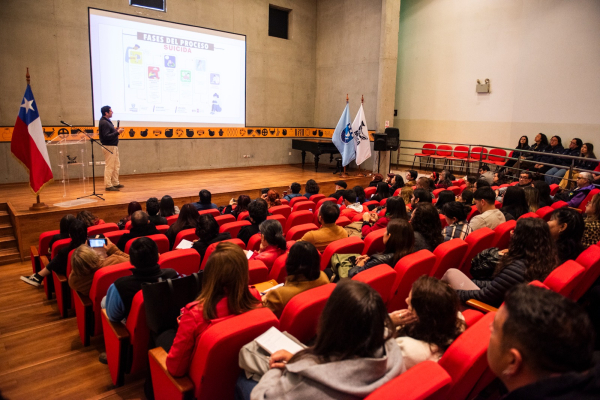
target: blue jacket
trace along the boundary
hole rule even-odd
[[[538,158],[538,162],[548,163],[553,164],[561,164],[562,160],[560,158],[553,156],[556,154],[563,154],[565,148],[561,144],[554,147],[548,146]]]

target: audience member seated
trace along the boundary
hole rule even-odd
[[[306,182],[305,188],[305,192],[304,196],[308,199],[313,195],[318,194],[320,190],[320,188],[316,181],[312,179],[311,179]]]
[[[505,216],[503,215],[501,211],[495,208],[495,201],[496,197],[494,191],[489,187],[482,187],[484,188],[477,189],[474,194],[474,202],[476,207],[480,214],[471,218],[470,225],[474,231],[483,227],[487,227],[491,229],[495,228],[500,224],[506,222]]]
[[[432,203],[433,197],[430,191],[420,188],[413,190],[413,195],[412,195],[410,203],[413,209],[415,208],[418,203],[422,203],[424,202],[428,203]]]
[[[122,252],[107,238],[107,242],[104,248],[106,256],[104,257],[98,252],[93,249],[86,244],[79,246],[73,253],[71,260],[72,271],[68,278],[69,286],[74,290],[88,296],[92,285],[94,275],[97,270],[106,266],[113,265],[129,261],[129,255]]]
[[[233,197],[230,201],[228,206],[223,210],[223,214],[231,214],[237,220],[239,214],[243,212],[248,211],[248,207],[251,201],[250,197],[247,195],[240,195],[236,201]],[[234,210],[233,208],[234,204],[236,206]]]
[[[586,215],[584,233],[582,241],[583,246],[587,248],[588,247],[595,244],[600,243],[600,194],[597,194],[592,197],[592,199],[587,203],[585,213]]]
[[[357,201],[357,196],[353,190],[346,190],[343,194],[343,200],[344,198],[343,204],[345,205],[345,209],[341,211],[341,215],[346,217],[351,220],[359,213],[369,212],[368,208],[361,205],[361,203]]]
[[[393,196],[396,190],[401,189],[405,186],[405,184],[404,180],[401,175],[397,174],[395,174],[391,181],[390,192]]]
[[[166,218],[170,216],[179,214],[180,213],[180,209],[176,206],[175,205],[173,200],[171,196],[167,195],[166,195],[161,198],[160,203],[160,208],[159,215]]]
[[[198,212],[196,209],[195,203],[189,203],[182,206],[181,212],[179,214],[177,219],[174,224],[170,226],[166,233],[166,235],[169,240],[169,245],[172,250],[173,246],[178,233],[184,230],[196,228],[198,226],[199,216]],[[148,236],[149,234],[139,235],[140,236]],[[133,233],[133,224],[132,229],[131,233]],[[158,234],[158,231],[154,232]]]
[[[176,377],[184,376],[188,372],[198,339],[211,324],[218,323],[221,319],[230,315],[238,315],[254,309],[260,305],[258,291],[248,288],[248,262],[244,253],[240,247],[232,243],[225,242],[219,243],[208,260],[204,270],[202,290],[196,301],[188,304],[182,309],[182,313],[177,331],[167,331],[158,337],[156,343],[167,351],[166,366],[169,373]]]
[[[452,174],[447,170],[443,170],[440,174],[436,183],[435,188],[438,189],[446,189],[452,186],[453,186],[451,176],[452,178]]]
[[[509,393],[502,399],[506,400],[527,399],[553,399],[557,400],[578,399],[600,399],[600,364],[593,364],[594,333],[588,316],[581,307],[561,295],[542,288],[525,285],[518,285],[506,295],[505,301],[496,314],[492,325],[487,357],[490,369],[502,381]]]
[[[404,186],[406,187],[403,187],[399,195],[403,200],[406,206],[411,204],[411,200],[413,196],[414,192],[412,188],[413,187]]]
[[[544,151],[549,145],[548,140],[546,135],[540,132],[534,139],[534,144],[530,146],[530,151],[533,151],[537,153],[525,153],[525,161],[521,163],[521,169],[532,169],[540,159]]]
[[[199,239],[195,241],[192,246],[200,255],[203,260],[207,249],[210,245],[224,240],[231,239],[231,236],[229,232],[219,233],[219,225],[212,214],[201,214],[199,217],[195,232]]]
[[[528,136],[521,136],[519,142],[512,155],[515,160],[510,159],[506,160],[505,165],[500,170],[504,172],[509,168],[513,167],[517,163],[517,159],[525,160],[528,153],[523,153],[518,150],[529,150],[530,148],[528,141]]]
[[[435,205],[435,206],[439,213],[443,213],[441,211],[444,205],[450,202],[454,202],[456,199],[454,193],[450,190],[444,190],[438,194],[438,199]]]
[[[383,237],[385,248],[384,253],[377,253],[370,256],[366,255],[362,255],[355,260],[355,267],[349,270],[348,277],[350,278],[359,273],[380,264],[386,264],[393,268],[401,258],[414,252],[415,238],[412,226],[405,218],[395,218],[387,224],[386,232]]]
[[[553,167],[549,165],[542,164],[540,163],[555,164],[560,165],[562,161],[561,157],[556,157],[557,154],[561,154],[564,152],[564,148],[562,145],[562,139],[558,136],[553,136],[550,141],[550,145],[545,148],[541,154],[537,158],[538,163],[533,166],[533,171],[539,174],[544,174],[548,171]]]
[[[473,189],[471,189],[465,188],[459,196],[458,195],[457,201],[458,201],[465,204],[465,205],[472,206],[473,204],[474,197],[474,193]]]
[[[272,189],[270,189],[264,196],[263,194],[263,199],[267,202],[268,208],[270,208],[276,206],[282,205],[279,193]]]
[[[431,184],[432,180],[427,177],[423,176],[419,178],[418,177],[416,184],[417,189],[423,189],[429,192],[433,192],[433,187]]]
[[[426,202],[417,204],[411,216],[411,223],[414,231],[415,241],[415,251],[426,249],[433,252],[438,245],[444,242],[444,237],[442,234],[442,228],[439,214],[434,206],[430,203],[424,203]]]
[[[379,183],[383,182],[383,175],[379,173],[375,173],[374,175],[373,173],[373,180],[369,183],[368,187],[377,187]]]
[[[361,204],[365,203],[367,201],[366,199],[366,195],[364,189],[360,186],[356,186],[351,189],[355,192],[355,193],[357,197],[357,202],[359,202]]]
[[[448,241],[457,238],[464,239],[473,231],[468,221],[466,220],[468,215],[471,211],[471,206],[466,205],[463,203],[454,201],[446,203],[443,207],[442,212],[446,220],[447,224],[443,231],[444,241]]]
[[[237,237],[243,241],[247,245],[251,237],[256,234],[260,232],[259,226],[262,222],[266,220],[268,215],[268,209],[267,202],[262,199],[256,199],[249,204],[248,209],[249,214],[248,219],[252,225],[244,226],[239,230]]]
[[[301,185],[299,183],[295,182],[290,185],[290,192],[292,192],[284,196],[285,200],[289,201],[293,198],[297,197],[302,196],[300,193],[301,189]]]
[[[476,185],[477,178],[473,176],[467,176],[465,180],[466,182],[466,189],[470,189],[474,191],[476,190],[475,183]]]
[[[50,275],[54,271],[62,275],[66,275],[69,251],[76,249],[81,245],[86,243],[87,239],[87,227],[84,222],[76,219],[71,222],[69,229],[69,234],[71,241],[69,245],[59,250],[55,257],[51,260],[47,266],[40,271],[28,277],[26,276],[21,276],[20,279],[29,284],[35,286],[40,286],[44,278]]]
[[[279,319],[283,310],[288,302],[296,295],[313,288],[330,283],[326,273],[320,270],[320,256],[314,245],[308,242],[296,242],[290,249],[285,266],[287,274],[286,280],[284,286],[278,288],[270,291],[262,298],[264,306],[273,311]]]
[[[479,171],[478,170],[479,174],[480,175],[478,179],[483,179],[487,181],[490,186],[493,184],[494,180],[494,173],[491,172],[489,166],[486,164],[484,164],[480,166]]]
[[[565,190],[559,193],[555,197],[555,199],[562,200],[567,202],[569,207],[577,208],[581,203],[587,196],[591,190],[595,189],[593,182],[593,177],[591,173],[586,172],[582,172],[578,175],[576,183],[577,185],[574,190],[570,191]]]
[[[593,171],[598,166],[598,162],[592,160],[597,158],[593,150],[594,148],[593,144],[589,143],[584,143],[581,149],[581,157],[584,157],[584,160],[575,160],[575,170],[572,177],[568,172],[565,174],[559,185],[561,188],[566,189],[572,187],[571,183],[568,179],[576,180],[580,170],[586,170]]]
[[[137,211],[132,214],[131,223],[131,227],[130,232],[122,235],[117,244],[118,249],[124,252],[127,242],[131,239],[146,236],[148,236],[160,233],[153,224],[150,223],[149,219],[148,214],[142,211]]]
[[[377,190],[375,194],[374,193],[370,199],[370,200],[379,201],[381,201],[390,197],[391,196],[388,184],[384,182],[379,182],[377,186]]]
[[[146,205],[146,211],[149,217],[149,221],[156,226],[161,225],[167,225],[168,223],[166,217],[160,216],[159,211],[160,213],[160,205],[158,200],[156,197],[152,197],[147,200]]]
[[[363,214],[363,223],[361,231],[362,237],[366,237],[369,233],[386,227],[391,220],[399,218],[408,221],[408,215],[406,209],[406,205],[404,201],[401,197],[396,196],[394,197],[390,197],[386,203],[386,212],[385,216],[381,217],[375,212]]]
[[[505,293],[512,287],[520,283],[535,280],[543,281],[547,276],[558,264],[557,253],[547,223],[539,218],[525,218],[518,220],[513,234],[510,239],[508,250],[500,253],[501,257],[490,279],[484,280],[471,280],[463,273],[457,269],[451,268],[446,272],[442,280],[450,284],[456,290],[461,301],[465,302],[470,299],[474,299],[496,307],[502,303]]]
[[[262,261],[270,270],[275,260],[287,250],[287,245],[280,222],[276,220],[264,220],[259,226],[261,237],[260,249],[252,254],[249,259]]]
[[[525,195],[524,190],[515,186],[508,187],[504,197],[500,211],[504,216],[506,221],[512,220],[516,220],[524,214],[529,212],[529,207]]]
[[[475,185],[475,189],[479,189],[485,187],[491,187],[490,183],[485,179],[484,178],[480,178],[476,180]]]
[[[501,171],[500,172],[496,172],[494,173],[494,177],[492,185],[495,186],[500,186],[504,184],[509,184],[513,181],[506,175],[506,173]]]
[[[416,181],[418,177],[418,174],[416,170],[408,170],[406,175],[405,178],[406,180],[405,187],[411,187],[416,186]]]
[[[100,223],[100,219],[91,212],[87,210],[83,210],[77,214],[76,218],[81,221],[88,227],[94,226],[99,224]]]
[[[270,369],[257,384],[240,376],[236,390],[241,398],[256,400],[265,399],[356,399],[363,398],[382,385],[405,371],[400,349],[393,338],[394,334],[392,325],[385,306],[379,294],[368,285],[362,282],[348,280],[339,283],[333,291],[324,308],[320,318],[316,340],[314,345],[294,355],[284,350],[273,353],[270,358]],[[249,396],[252,385],[256,385]]]
[[[533,174],[529,171],[521,171],[519,177],[518,185],[513,186],[519,188],[523,188],[531,186],[533,181]],[[502,202],[505,194],[509,187],[503,187],[496,190],[497,199],[495,200]]]
[[[211,209],[218,209],[218,206],[216,204],[212,203],[211,198],[212,197],[211,192],[205,189],[204,189],[199,192],[199,202],[193,203],[192,203],[198,212],[199,211]]]
[[[311,243],[321,252],[332,242],[339,239],[347,238],[348,234],[345,229],[337,225],[336,222],[340,215],[340,211],[337,205],[331,201],[327,201],[322,204],[318,214],[318,219],[321,226],[318,230],[308,231],[299,241],[306,241]]]
[[[332,197],[336,199],[336,200],[340,198],[343,194],[347,188],[347,183],[344,181],[340,180],[335,182],[335,192],[326,197]]]
[[[582,242],[585,224],[582,216],[579,212],[569,208],[565,207],[556,210],[552,213],[548,225],[558,253],[558,259],[561,264],[568,260],[575,260],[584,249]]]
[[[532,186],[538,190],[539,194],[539,208],[547,206],[551,206],[555,201],[550,195],[551,190],[548,184],[545,181],[539,180],[533,182]]]
[[[572,159],[562,158],[556,157],[554,164],[561,165],[564,167],[553,167],[549,169],[546,173],[545,180],[548,184],[559,184],[566,173],[572,162]],[[562,154],[575,157],[579,157],[581,154],[581,150],[583,143],[581,139],[577,138],[573,138],[570,143],[567,149],[563,150]]]
[[[51,260],[50,256],[53,245],[56,241],[69,238],[69,229],[72,222],[76,219],[74,215],[68,214],[61,218],[59,227],[60,233],[53,236],[49,242],[48,253],[49,254],[48,259]],[[43,251],[42,248],[38,250]]]
[[[136,212],[137,211],[142,211],[142,207],[141,204],[136,201],[133,201],[128,204],[128,213],[127,217],[121,219],[117,224],[120,230],[123,230],[132,217],[132,214]]]
[[[539,190],[532,186],[527,186],[521,190],[523,190],[528,207],[528,212],[536,212],[539,208],[540,201]]]
[[[396,340],[402,352],[404,366],[407,370],[420,363],[428,360],[437,362],[452,343],[465,329],[466,325],[463,317],[459,310],[460,302],[456,292],[445,283],[433,277],[421,276],[413,285],[406,301],[408,309],[394,311],[390,315],[393,324],[397,327],[398,331]]]

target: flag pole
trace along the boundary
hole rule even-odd
[[[32,203],[34,204],[28,209],[31,211],[39,211],[44,210],[49,208],[46,204],[40,201],[40,197],[39,192],[36,196],[36,203]],[[26,79],[27,85],[30,86],[30,76],[28,67],[27,66]]]
[[[357,176],[360,177],[364,177],[367,176],[363,173],[362,173],[360,165],[356,164],[358,165],[358,172]],[[364,102],[364,95],[361,95],[361,107]],[[367,134],[368,136],[368,131]]]
[[[340,177],[345,178],[349,177],[349,176],[346,172],[346,166],[343,167],[343,171],[340,176]],[[347,105],[349,102],[349,97],[347,93],[346,101]]]

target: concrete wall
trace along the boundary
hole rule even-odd
[[[396,90],[396,107],[398,114],[394,121],[404,139],[480,143],[514,148],[520,135],[528,135],[531,141],[538,132],[561,136],[564,143],[576,136],[600,146],[600,76],[597,69],[600,64],[600,2],[593,0],[570,1],[566,0],[484,0],[403,0],[401,9],[398,70]],[[491,79],[491,94],[475,93],[476,80]]]

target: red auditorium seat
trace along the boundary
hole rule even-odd
[[[285,237],[287,241],[294,240],[298,240],[302,238],[306,232],[319,229],[315,224],[311,223],[296,225],[288,230]]]
[[[465,323],[467,328],[472,326],[478,321],[485,315],[484,313],[473,309],[467,309],[461,312],[465,320]]]
[[[585,268],[585,271],[583,276],[575,287],[572,292],[571,298],[576,301],[580,299],[598,278],[600,275],[600,246],[596,245],[592,245],[582,252],[575,261]]]
[[[107,232],[119,230],[117,224],[113,223],[104,223],[106,224],[102,224],[93,226],[87,228],[89,238],[90,237],[93,237],[100,234],[103,234]]]
[[[389,300],[391,293],[392,287],[396,279],[397,274],[396,271],[386,264],[380,264],[359,273],[355,275],[352,279],[366,283],[378,292],[381,296],[385,304]]]
[[[433,196],[436,200],[439,196],[439,192],[440,193],[445,190],[448,190],[444,188],[439,188],[441,189],[437,189],[433,190]]]
[[[571,293],[583,277],[585,272],[585,268],[575,261],[569,260],[564,263],[553,270],[546,278],[543,283],[552,290],[566,297],[571,298]]]
[[[462,261],[467,253],[469,246],[466,242],[458,238],[456,238],[438,245],[434,252],[437,260],[430,274],[430,276],[441,279],[447,270],[451,268],[460,269]]]
[[[52,275],[49,275],[44,278],[44,289],[46,297],[49,301],[51,299],[55,289],[54,286],[54,280]],[[70,245],[71,239],[69,238],[67,239],[63,239],[55,241],[53,244],[51,252],[51,258],[53,259],[57,256],[58,251]],[[40,267],[43,269],[48,264],[47,260]]]
[[[316,207],[315,211],[319,211],[318,210],[324,202],[329,201],[336,203],[337,201],[338,200],[332,197],[327,197],[322,199],[321,199],[316,203]]]
[[[251,225],[251,222],[247,220],[243,220],[245,221],[240,221],[228,223],[221,225],[219,231],[220,233],[229,232],[232,238],[236,238],[240,230],[243,226]]]
[[[309,200],[316,204],[321,200],[326,198],[326,196],[322,194],[314,194],[316,195],[312,195]]]
[[[222,215],[215,217],[215,220],[219,226],[219,227],[226,223],[235,222],[236,220],[234,216],[230,214],[224,214],[226,215]]]
[[[488,366],[487,359],[487,350],[490,337],[490,325],[495,317],[495,312],[490,312],[485,315],[471,327],[470,327],[454,341],[439,360],[438,364],[448,372],[452,379],[452,385],[450,390],[447,394],[447,399],[464,399],[469,395],[475,395],[479,393],[472,393],[473,388],[485,371]]]
[[[467,221],[470,222],[473,217],[480,214],[480,213],[475,205],[473,205],[472,208],[467,217]]]
[[[269,277],[269,270],[266,264],[259,260],[248,260],[249,276],[249,285],[257,284],[269,280],[268,275]]]
[[[262,236],[259,232],[250,238],[247,245],[246,244],[246,249],[254,252],[259,251],[262,238]]]
[[[470,276],[471,260],[478,254],[485,249],[492,247],[495,236],[495,232],[489,228],[483,227],[469,234],[465,239],[468,246],[465,256],[461,264],[460,270],[467,275]]]
[[[489,154],[488,159],[483,162],[496,165],[498,167],[503,166],[506,162],[506,157],[507,153],[506,150],[495,148],[494,148],[490,150],[488,154]]]
[[[456,159],[456,160],[461,162],[459,169],[464,166],[468,157],[469,147],[467,146],[456,146],[454,149],[454,155]]]
[[[500,250],[508,248],[510,237],[510,231],[515,229],[516,225],[516,220],[511,220],[503,223],[499,225],[494,229],[495,233],[495,237],[491,247],[496,247],[500,249]]]
[[[407,308],[406,300],[414,282],[422,275],[429,275],[436,262],[436,258],[434,254],[427,250],[421,250],[404,257],[397,262],[394,268],[397,274],[396,279],[392,288],[390,299],[387,303],[387,308],[389,312]]]
[[[456,158],[452,156],[452,146],[448,145],[440,145],[437,147],[436,154],[438,159],[444,159],[443,167],[441,168],[445,169],[448,164],[449,163],[450,163]]]
[[[273,279],[279,283],[284,283],[287,277],[287,271],[285,266],[288,256],[287,252],[277,258],[274,263],[269,273],[269,280]]]
[[[293,208],[293,212],[301,211],[306,210],[310,211],[312,213],[313,211],[316,207],[315,203],[314,203],[310,201],[305,201],[307,202],[300,202],[295,204]]]
[[[564,201],[557,201],[551,205],[552,208],[556,210],[556,209],[564,207],[568,207],[568,203]]]
[[[173,216],[166,217],[168,226],[171,226],[177,221],[178,217],[178,215],[171,215]]]
[[[205,255],[201,262],[200,270],[204,270],[207,261],[210,256],[220,242],[210,244],[206,250]],[[221,242],[230,242],[235,244],[239,246],[240,248],[245,249],[246,247],[245,243],[240,239],[236,238],[231,239],[224,240]]]
[[[100,268],[94,275],[90,292],[89,297],[77,292],[74,300],[77,322],[80,338],[84,346],[89,346],[90,336],[95,336],[102,333],[101,311],[101,302],[111,284],[121,277],[131,275],[131,269],[134,267],[128,262]]]
[[[393,194],[393,196],[399,196],[401,192],[401,188],[398,188],[398,190],[397,188]]]
[[[286,220],[288,218],[292,211],[291,207],[287,205],[281,205],[279,206],[275,206],[270,208],[269,211],[271,214],[276,215],[278,214],[283,216]]]
[[[381,203],[380,202],[375,200],[370,200],[372,201],[365,201],[367,202],[363,203],[363,206],[369,208],[369,206],[373,205],[378,206],[380,206]],[[385,200],[387,200],[386,198]]]
[[[365,198],[368,199],[374,194],[376,193],[377,188],[375,187],[368,187],[364,189],[365,194]]]
[[[342,205],[344,200],[343,197],[344,196],[340,196],[337,200],[336,202],[338,205]]]
[[[160,232],[158,233],[166,234],[169,228],[169,225],[156,225],[156,229]]]
[[[285,306],[280,318],[280,331],[286,331],[301,342],[306,344],[316,336],[318,321],[326,303],[332,292],[336,286],[335,284],[328,284],[307,290],[293,297]]]
[[[593,198],[593,196],[599,193],[600,193],[600,189],[593,189],[593,191],[592,189],[581,203],[580,203],[579,207],[576,207],[583,213],[585,213],[586,206],[589,201]]]
[[[200,215],[205,214],[211,214],[216,217],[217,216],[221,215],[221,214],[218,209],[206,209],[208,210],[204,210],[198,211],[199,216]]]
[[[267,216],[267,220],[275,220],[279,221],[283,229],[286,223],[286,219],[283,215],[279,214],[277,214],[273,215]]]
[[[198,236],[195,234],[196,228],[191,228],[189,229],[181,230],[177,235],[174,242],[173,249],[174,251],[183,239],[193,242],[194,240],[198,240]]]
[[[333,242],[328,245],[325,249],[321,257],[321,263],[320,268],[322,271],[330,266],[330,261],[331,257],[335,254],[350,254],[354,253],[361,254],[364,247],[364,242],[358,237],[347,237],[349,238],[340,239]]]
[[[301,196],[296,197],[292,198],[288,205],[292,208],[293,208],[295,204],[300,202],[304,202],[311,201],[306,198],[307,197]]]
[[[158,247],[159,255],[170,251],[170,246],[168,238],[163,234],[157,234],[153,235],[145,236],[154,241]],[[128,241],[125,246],[125,253],[129,254],[129,250],[133,242],[140,238],[133,238]]]
[[[470,163],[475,162],[485,162],[483,161],[487,159],[488,150],[479,146],[475,147],[474,146],[471,150],[470,157],[466,161]]]
[[[313,220],[313,212],[306,210],[296,211],[292,212],[288,218],[287,218],[285,226],[283,230],[284,234],[285,234],[294,226],[311,223]],[[314,203],[310,202],[312,203],[314,208]]]
[[[102,310],[102,320],[107,361],[112,382],[116,386],[122,386],[124,382],[124,375],[137,373],[146,369],[148,361],[148,350],[150,339],[150,334],[147,324],[142,291],[140,290],[134,297],[125,325],[120,322],[113,322],[109,320],[105,309]]]
[[[283,199],[280,199],[280,200],[283,206],[284,205],[289,205],[289,201],[285,199],[281,198]]]
[[[249,215],[249,213],[248,211],[244,211],[240,213],[239,212],[237,219],[237,221],[242,221],[246,219]]]
[[[71,271],[71,259],[72,255],[75,250],[71,250],[68,255],[66,273],[66,275],[60,274],[53,270],[51,277],[52,277],[55,296],[57,301],[57,307],[62,319],[68,317],[68,311],[71,307],[71,292],[70,288],[68,284],[68,277]]]
[[[116,245],[120,239],[123,235],[131,232],[128,230],[120,230],[118,231],[111,231],[104,234],[105,238],[110,239],[111,242]]]
[[[124,229],[126,230],[130,230],[131,228],[132,222],[130,221],[132,220],[128,221],[127,222],[125,225]]]
[[[446,190],[450,190],[455,194],[453,195],[458,196],[461,192],[461,191],[460,187],[456,186],[451,186]]]
[[[367,235],[364,239],[364,247],[362,253],[370,256],[376,253],[383,253],[385,249],[385,246],[383,242],[383,237],[386,233],[388,229],[379,229],[374,231],[373,231]]]
[[[498,209],[502,208],[503,205],[502,202],[500,202],[496,200],[495,203],[495,208]]]
[[[550,187],[550,195],[554,196],[560,189],[560,186],[557,184],[551,184]]]
[[[442,214],[439,215],[441,225],[443,230],[448,225],[447,221],[444,215]]]
[[[364,400],[388,400],[392,399],[413,400],[445,400],[452,383],[452,379],[448,373],[434,361],[425,361],[416,365],[412,368],[386,383],[367,396]]]
[[[421,169],[422,167],[422,158],[425,158],[426,162],[426,167],[429,162],[431,156],[435,154],[436,146],[437,145],[428,143],[423,145],[421,153],[414,153],[414,157],[412,165],[412,169],[413,168],[416,161],[416,158],[419,158],[419,165]]]
[[[266,308],[261,308],[228,318],[213,324],[202,334],[197,342],[190,365],[190,369],[187,376],[180,378],[171,377],[166,368],[166,359],[167,353],[161,347],[150,350],[149,355],[151,375],[155,398],[161,400],[186,399],[190,398],[203,399],[233,399],[236,381],[240,372],[238,364],[239,351],[246,344],[252,341],[271,327],[279,327],[279,322],[272,312]]]
[[[50,242],[53,236],[60,234],[60,230],[54,230],[50,231],[44,232],[40,235],[38,243],[38,247],[32,246],[30,248],[30,252],[32,267],[32,273],[35,274],[41,270],[40,263],[40,257],[44,256],[48,257],[50,255],[48,251]]]
[[[158,263],[161,268],[171,268],[178,272],[179,274],[188,276],[199,271],[201,260],[200,254],[194,249],[190,248],[191,249],[184,249],[174,250],[160,255]]]
[[[352,221],[346,217],[344,216],[340,216],[336,221],[336,225],[343,227],[350,224]]]
[[[538,214],[534,212],[529,212],[522,215],[517,219],[526,218],[540,218]]]
[[[536,213],[538,216],[546,221],[549,221],[551,215],[554,210],[553,208],[549,206],[545,206],[537,210]]]

